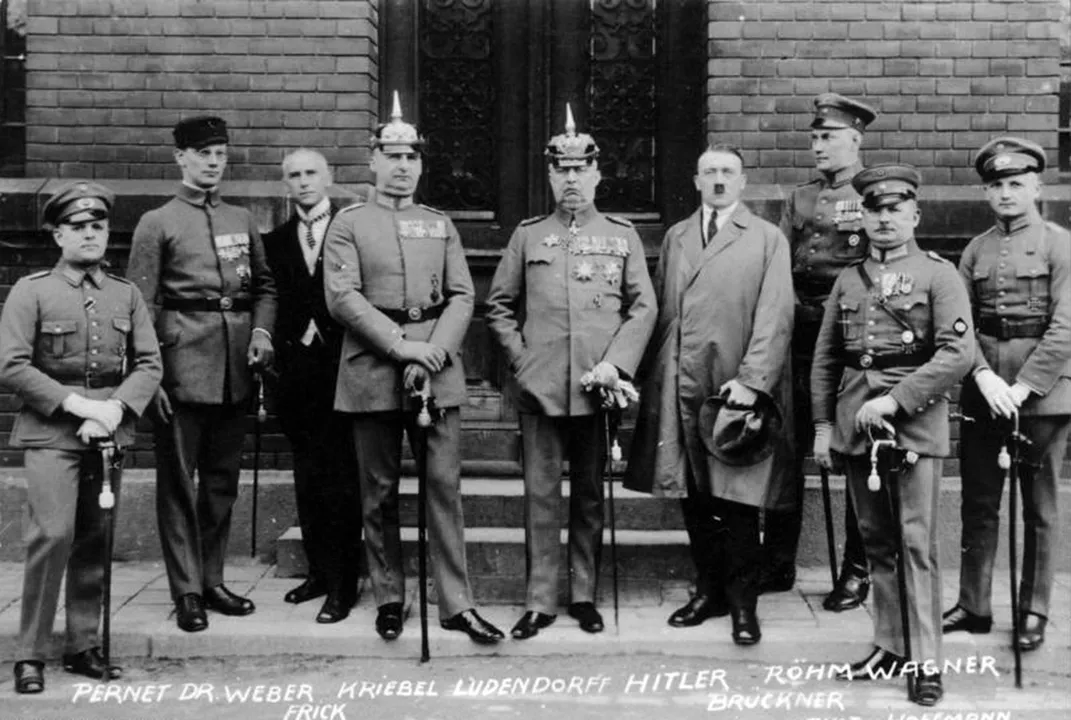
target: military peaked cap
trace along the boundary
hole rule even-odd
[[[52,228],[62,224],[71,224],[108,218],[114,201],[114,193],[98,183],[87,181],[74,181],[63,186],[46,202],[42,210],[43,224],[45,228]]]
[[[815,116],[811,124],[812,129],[833,129],[852,128],[861,131],[876,119],[877,113],[873,108],[861,102],[833,93],[824,93],[814,98]]]
[[[1041,173],[1045,169],[1046,163],[1045,152],[1041,146],[1029,140],[1005,135],[991,140],[980,149],[975,159],[975,168],[984,182],[1008,176],[1031,172]]]
[[[900,202],[907,199],[915,199],[921,182],[921,176],[917,169],[912,166],[898,163],[884,163],[865,168],[853,177],[852,182],[853,187],[862,197],[862,206],[873,209]]]

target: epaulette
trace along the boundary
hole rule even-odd
[[[336,215],[339,215],[345,212],[362,207],[366,204],[364,201],[359,201],[342,208],[337,211]]]
[[[821,178],[816,177],[802,183],[798,183],[795,187],[800,188],[806,187],[810,185],[819,184],[821,183]]]
[[[34,280],[43,278],[48,276],[51,274],[51,270],[43,270],[26,276],[26,279],[30,280]]]
[[[422,208],[431,212],[435,214],[442,215],[447,215],[444,211],[427,205],[421,204],[417,204]]]
[[[124,277],[107,272],[103,273],[109,278],[128,285],[134,285],[134,283],[128,279]]]
[[[521,226],[526,226],[535,224],[549,216],[545,215],[539,215],[523,220],[518,224]]]
[[[926,252],[927,256],[936,261],[945,263],[952,264],[950,261],[944,258],[935,251],[931,250]]]
[[[605,215],[606,219],[613,223],[629,228],[633,228],[634,227],[633,223],[629,220],[625,218],[617,216],[611,215]]]

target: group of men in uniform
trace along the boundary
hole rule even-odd
[[[696,160],[700,209],[667,231],[652,283],[638,234],[628,221],[596,209],[599,147],[571,121],[545,150],[555,211],[519,224],[505,249],[488,294],[488,324],[516,379],[525,479],[526,603],[511,636],[529,639],[557,618],[560,465],[570,462],[568,612],[587,633],[604,629],[595,601],[603,527],[603,472],[614,413],[627,404],[629,382],[643,387],[626,486],[680,499],[696,567],[696,593],[668,622],[679,628],[731,614],[734,643],[759,642],[758,596],[793,587],[805,450],[811,445],[820,467],[844,467],[849,489],[844,566],[826,609],[847,610],[874,593],[876,650],[844,675],[858,681],[917,662],[909,694],[920,705],[940,700],[941,632],[988,632],[993,621],[989,601],[1002,477],[992,456],[998,419],[1017,418],[1037,462],[1023,480],[1026,525],[1022,649],[1043,642],[1052,582],[1056,481],[1071,424],[1071,310],[1068,231],[1040,219],[1037,203],[1045,153],[1030,141],[1000,137],[980,150],[976,165],[997,222],[967,247],[959,269],[917,245],[919,172],[897,163],[862,168],[858,148],[876,112],[861,102],[829,94],[816,97],[811,143],[820,177],[794,190],[778,227],[755,216],[741,200],[747,182],[743,155],[731,145],[712,144]],[[26,450],[30,527],[16,691],[38,692],[64,568],[68,573],[67,670],[95,677],[116,676],[97,650],[103,536],[91,498],[104,473],[93,465],[101,440],[127,440],[133,421],[146,409],[154,416],[159,531],[179,628],[192,633],[208,627],[207,608],[232,616],[253,613],[254,604],[224,585],[223,569],[248,404],[274,372],[280,420],[295,450],[295,493],[311,573],[284,598],[293,604],[325,596],[317,622],[339,622],[357,601],[357,550],[362,530],[379,635],[390,641],[403,632],[405,595],[399,510],[402,436],[424,462],[432,566],[442,627],[491,645],[505,635],[476,612],[468,579],[460,489],[461,406],[466,397],[461,345],[473,313],[474,291],[460,237],[447,215],[413,201],[422,170],[423,139],[396,102],[391,121],[376,128],[371,164],[376,186],[371,198],[340,209],[328,196],[330,169],[322,154],[304,148],[287,155],[282,169],[295,214],[262,241],[250,214],[219,199],[229,137],[222,119],[202,116],[178,123],[173,134],[183,181],[171,202],[144,215],[136,228],[126,281],[102,270],[112,195],[95,183],[73,183],[50,198],[44,218],[63,254],[55,269],[21,279],[5,303],[0,326],[0,380],[25,401],[12,441]],[[964,376],[963,408],[976,421],[963,429],[963,564],[959,602],[941,620],[935,525],[943,456],[949,453],[948,394]],[[871,449],[883,439],[894,451],[871,463]],[[885,472],[873,489],[873,464]]]

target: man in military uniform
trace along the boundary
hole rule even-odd
[[[16,393],[23,403],[11,434],[11,445],[25,449],[27,495],[26,556],[17,662],[14,667],[16,693],[36,693],[44,690],[44,661],[48,653],[61,585],[66,570],[66,640],[63,661],[65,670],[97,679],[120,677],[120,667],[106,667],[98,645],[105,557],[105,529],[98,499],[106,471],[95,442],[113,437],[121,447],[133,442],[135,421],[150,402],[162,376],[161,359],[149,312],[136,286],[103,270],[113,193],[94,182],[75,182],[62,187],[43,207],[44,223],[63,253],[54,269],[18,280],[4,304],[0,324],[0,385]]]
[[[601,175],[597,166],[598,148],[591,135],[577,133],[568,106],[565,134],[553,137],[546,148],[549,180],[557,207],[551,215],[523,221],[513,233],[494,276],[488,298],[487,322],[516,377],[523,449],[527,567],[526,612],[510,631],[515,639],[529,639],[556,619],[560,536],[559,508],[562,462],[566,456],[570,464],[569,535],[570,614],[586,632],[600,632],[604,626],[595,601],[603,525],[602,472],[606,450],[604,414],[599,412],[599,396],[583,388],[579,378],[591,371],[595,387],[612,389],[635,372],[656,321],[656,305],[641,241],[629,221],[599,212],[593,203]]]
[[[254,389],[254,370],[270,366],[273,354],[271,335],[276,308],[275,288],[255,222],[247,210],[220,201],[219,185],[227,163],[228,132],[223,119],[207,116],[182,120],[174,127],[175,157],[183,176],[175,198],[142,216],[135,230],[127,275],[141,290],[153,313],[164,362],[164,380],[154,402],[157,506],[158,525],[178,627],[191,633],[207,629],[206,606],[227,615],[247,615],[255,610],[253,602],[232,592],[224,584],[223,569],[234,501],[237,497],[241,451],[245,433],[245,418]]]
[[[357,599],[360,533],[359,493],[356,484],[351,422],[348,416],[333,410],[343,331],[326,310],[323,285],[323,239],[337,208],[326,193],[333,180],[325,157],[317,151],[300,149],[287,155],[282,162],[283,179],[295,209],[290,219],[264,236],[265,251],[277,284],[278,308],[275,336],[278,382],[276,389],[278,420],[293,449],[295,494],[303,544],[309,569],[306,580],[283,596],[288,603],[300,603],[327,595],[316,621],[331,624],[346,618]]]
[[[1071,426],[1071,242],[1068,230],[1042,220],[1037,204],[1045,161],[1044,150],[1035,143],[1015,137],[1000,137],[986,144],[976,156],[975,166],[997,220],[993,228],[972,240],[961,257],[960,272],[972,300],[979,346],[961,397],[963,412],[976,420],[961,426],[960,462],[963,480],[960,590],[957,605],[944,615],[943,632],[989,633],[992,623],[991,595],[1004,473],[997,465],[997,453],[1012,424],[1008,420],[1018,415],[1019,429],[1033,444],[1021,450],[1026,463],[1020,466],[1025,532],[1022,577],[1019,592],[1021,619],[1020,649],[1033,650],[1043,643],[1053,585],[1055,539],[1058,531],[1057,484]]]
[[[796,295],[795,322],[792,345],[793,375],[793,411],[795,431],[795,483],[791,486],[793,510],[786,512],[766,512],[762,592],[789,591],[795,582],[795,564],[803,514],[804,460],[813,438],[809,381],[812,358],[826,298],[842,268],[865,257],[868,243],[863,228],[859,198],[850,181],[862,168],[859,157],[864,130],[877,116],[867,104],[829,92],[814,98],[815,115],[811,125],[811,148],[820,177],[796,187],[784,205],[780,226],[791,245],[793,282]],[[856,607],[866,599],[870,587],[866,559],[851,502],[845,504],[845,538],[843,562],[838,582],[822,603],[825,609],[838,612]]]
[[[332,222],[324,242],[325,292],[328,310],[345,330],[334,409],[353,414],[353,432],[362,499],[363,524],[368,570],[377,605],[376,631],[387,641],[399,637],[403,626],[404,577],[399,516],[399,484],[403,433],[408,433],[415,452],[426,452],[428,529],[432,569],[438,593],[440,624],[445,629],[465,632],[477,644],[494,644],[505,636],[476,612],[468,580],[460,483],[461,406],[466,396],[461,347],[474,307],[474,289],[460,238],[451,220],[444,213],[412,202],[421,173],[423,140],[413,126],[404,122],[396,93],[391,121],[375,130],[371,163],[376,189],[374,200],[341,210]],[[418,428],[409,395],[428,384],[440,417],[427,431]],[[421,449],[418,438],[426,432],[427,444]]]
[[[821,467],[832,468],[831,450],[842,457],[874,584],[875,650],[864,660],[851,666],[844,678],[865,681],[884,671],[912,676],[910,698],[920,705],[933,705],[943,696],[941,681],[940,582],[936,523],[943,458],[949,451],[948,394],[969,367],[975,349],[967,293],[953,266],[935,253],[920,251],[913,236],[921,215],[916,200],[920,174],[909,165],[883,164],[864,169],[851,181],[862,197],[864,225],[870,242],[868,258],[840,273],[828,298],[816,348],[811,381],[815,427],[814,456]],[[900,449],[918,458],[884,479],[885,488],[875,493],[867,488],[871,439],[893,433]],[[906,659],[895,556],[903,552],[909,619],[911,657]],[[889,482],[898,484],[900,526],[896,528],[887,495]],[[903,547],[896,546],[901,531]]]

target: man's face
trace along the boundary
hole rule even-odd
[[[109,221],[105,219],[88,219],[80,222],[67,222],[57,225],[52,232],[57,245],[61,248],[63,259],[72,265],[81,266],[98,263],[103,259],[107,246],[109,234]]]
[[[197,149],[193,148],[175,149],[175,158],[182,171],[183,181],[195,187],[203,189],[214,189],[221,181],[223,172],[227,164],[227,144],[216,144]]]
[[[422,158],[420,153],[407,146],[387,146],[383,148],[377,148],[373,150],[370,168],[375,174],[377,191],[394,197],[408,197],[414,194],[422,172]]]
[[[291,198],[306,210],[314,207],[326,196],[328,187],[332,184],[331,174],[323,158],[317,154],[301,152],[291,156],[287,161],[284,173],[284,180]]]
[[[695,177],[695,186],[700,193],[704,204],[719,209],[727,208],[739,200],[746,185],[746,179],[741,160],[734,153],[717,151],[707,151],[702,154],[697,163],[697,173]]]
[[[862,213],[864,226],[871,245],[880,249],[889,249],[898,247],[914,237],[914,229],[919,225],[920,215],[916,200],[907,199],[875,209],[864,207]]]
[[[557,206],[564,211],[573,212],[594,204],[597,187],[601,180],[601,173],[593,162],[576,167],[562,167],[552,164],[548,167],[548,176],[553,195]]]
[[[999,178],[986,183],[984,187],[987,200],[998,217],[1003,218],[1010,218],[1024,215],[1034,207],[1040,195],[1041,184],[1036,173],[1031,172]]]
[[[831,129],[811,129],[811,149],[814,154],[816,168],[821,172],[833,173],[857,163],[858,159],[861,137],[857,131],[849,128]]]

